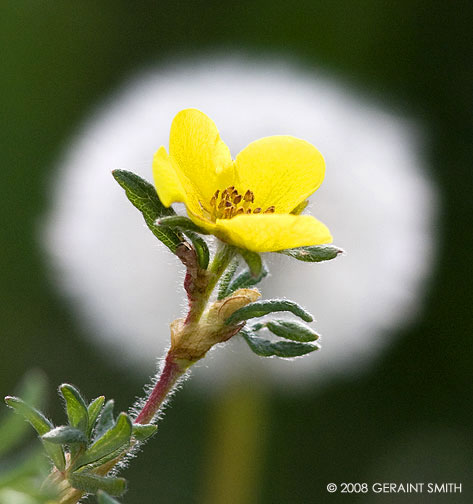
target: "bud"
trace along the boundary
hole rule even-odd
[[[260,292],[255,289],[238,289],[229,297],[212,303],[209,308],[203,315],[199,321],[195,323],[185,324],[185,319],[177,319],[171,323],[171,347],[170,351],[175,359],[186,361],[191,364],[204,357],[207,352],[216,344],[226,341],[236,334],[243,327],[244,321],[233,325],[226,325],[225,321],[236,311],[260,298]]]

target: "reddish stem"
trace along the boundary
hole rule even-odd
[[[146,424],[151,422],[154,416],[161,406],[163,402],[178,380],[185,371],[174,361],[172,354],[168,353],[165,360],[165,364],[162,372],[157,382],[143,408],[137,417],[134,421],[135,424]]]

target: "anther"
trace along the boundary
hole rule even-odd
[[[271,206],[267,208],[264,212],[265,213],[274,213],[275,211],[275,207],[273,206]]]
[[[254,215],[255,214],[257,214],[261,212],[263,210],[259,207],[253,210]]]
[[[254,195],[251,190],[247,190],[244,196],[244,200],[248,202],[254,202]]]
[[[240,195],[236,195],[233,199],[233,203],[236,205],[240,203],[242,199],[242,196]]]

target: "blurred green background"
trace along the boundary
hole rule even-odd
[[[47,187],[54,161],[81,119],[135,68],[205,48],[240,48],[257,53],[268,49],[303,60],[308,66],[321,65],[356,85],[389,100],[426,124],[430,140],[425,156],[442,198],[440,258],[427,298],[427,306],[422,319],[401,334],[370,372],[358,378],[336,379],[291,398],[277,393],[255,392],[253,384],[242,379],[240,387],[226,392],[225,398],[196,396],[185,386],[160,426],[160,433],[125,473],[131,484],[126,503],[198,503],[421,502],[437,502],[432,496],[400,495],[329,495],[325,489],[328,482],[420,481],[463,482],[463,494],[440,496],[438,502],[471,502],[473,477],[473,394],[472,293],[469,281],[471,245],[473,130],[472,2],[391,1],[301,1],[259,0],[215,3],[211,2],[46,1],[6,0],[0,6],[0,32],[3,64],[0,84],[1,136],[0,260],[1,268],[1,343],[0,394],[10,393],[21,376],[32,366],[45,369],[50,380],[50,413],[59,423],[63,415],[53,395],[55,386],[64,381],[75,382],[90,399],[101,393],[116,399],[119,409],[126,409],[140,391],[146,377],[132,376],[109,365],[85,342],[66,305],[48,282],[37,240],[37,220],[48,205]],[[251,435],[256,435],[256,447],[248,466],[238,463],[239,449]],[[251,388],[252,407],[244,393]]]

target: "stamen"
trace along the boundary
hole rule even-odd
[[[244,199],[245,201],[253,203],[254,201],[254,195],[252,191],[248,190],[247,190],[244,196]]]
[[[208,215],[213,222],[217,219],[229,219],[235,216],[244,214],[248,215],[253,213],[256,214],[264,213],[266,214],[275,213],[275,206],[269,206],[264,212],[260,206],[252,210],[252,203],[254,203],[255,199],[254,193],[248,189],[242,196],[234,186],[230,186],[221,191],[217,189],[210,200],[210,212],[205,209],[203,205],[199,202],[205,215]]]

